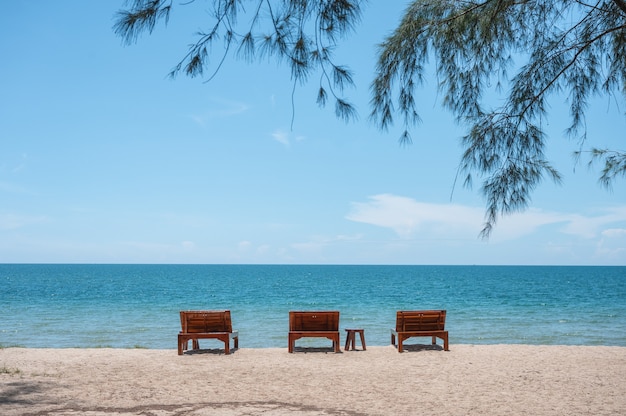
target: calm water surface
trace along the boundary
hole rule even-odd
[[[447,325],[451,343],[478,344],[506,343],[626,346],[626,267],[530,266],[389,266],[247,265],[6,265],[0,265],[0,346],[49,347],[115,347],[176,348],[176,335],[180,328],[178,311],[193,309],[231,309],[234,326],[240,331],[240,347],[286,347],[289,310],[325,309],[340,310],[340,327],[364,327],[368,345],[389,345],[389,329],[395,324],[395,311],[403,309],[444,309],[448,311]],[[302,341],[315,343],[321,340],[310,339]]]

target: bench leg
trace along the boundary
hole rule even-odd
[[[288,352],[293,354],[295,341],[294,337],[290,334],[289,333],[288,342]]]
[[[447,333],[442,336],[442,337],[444,344],[444,351],[449,351],[449,344],[448,339],[448,335]]]
[[[188,342],[189,340],[184,336],[179,335],[178,338],[178,355],[183,355],[184,351],[188,349]]]
[[[333,344],[334,352],[336,353],[340,353],[340,338],[338,334],[337,333],[336,339],[333,339]]]

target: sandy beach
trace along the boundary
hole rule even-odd
[[[285,348],[251,349],[241,348],[226,356],[221,350],[209,350],[178,356],[175,350],[119,349],[46,349],[12,348],[0,349],[0,414],[5,416],[22,415],[117,415],[171,416],[178,415],[292,415],[301,416],[326,415],[626,415],[626,347],[499,345],[452,345],[449,352],[416,345],[400,355],[392,346],[368,347],[366,351],[346,351],[338,354],[322,351],[297,351],[290,355]]]

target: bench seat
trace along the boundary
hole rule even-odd
[[[234,348],[238,348],[238,344],[239,336],[238,331],[233,331],[230,310],[223,311],[180,311],[181,328],[182,328],[178,335],[178,355],[182,355],[187,348],[190,340],[192,341],[192,349],[195,350],[199,349],[199,339],[216,339],[224,342],[224,346],[225,354],[230,354],[230,340],[233,339]]]
[[[339,311],[290,311],[289,316],[288,352],[293,353],[295,346],[295,341],[304,337],[320,337],[327,338],[332,341],[334,352],[339,353],[340,349],[339,316]]]
[[[425,310],[423,311],[397,311],[396,325],[395,329],[391,329],[391,344],[396,346],[396,338],[398,352],[403,352],[403,342],[407,339],[413,337],[432,337],[432,344],[435,346],[437,337],[443,341],[443,350],[449,351],[448,333],[445,329],[446,310]]]

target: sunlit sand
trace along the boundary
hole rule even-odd
[[[0,414],[7,416],[26,415],[205,415],[413,415],[417,414],[442,415],[626,415],[626,347],[497,345],[456,345],[451,343],[449,352],[421,345],[408,346],[402,355],[391,346],[368,346],[366,351],[346,351],[336,354],[322,349],[298,349],[291,355],[286,348],[249,349],[240,348],[228,355],[217,349],[207,349],[197,353],[178,356],[176,350],[114,349],[44,349],[12,348],[0,349]]]

